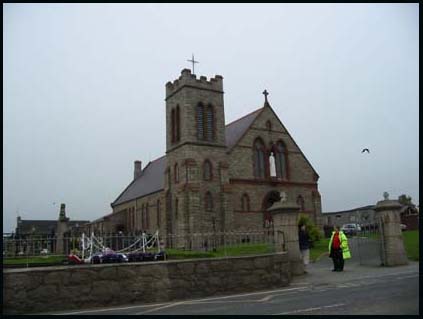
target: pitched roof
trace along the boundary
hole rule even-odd
[[[136,179],[132,181],[111,205],[112,207],[162,190],[164,189],[164,175],[166,167],[166,156],[163,156],[149,163],[142,171],[141,175]],[[236,144],[248,129],[263,108],[262,107],[226,125],[225,130],[226,145],[229,150],[236,145]]]
[[[50,233],[55,232],[57,224],[57,220],[21,220],[19,226],[18,224],[19,231],[21,234],[34,232],[35,233]],[[69,227],[75,227],[77,223],[79,227],[83,225],[90,222],[87,220],[74,220],[68,222]]]
[[[374,210],[375,205],[369,205],[361,207],[360,207],[348,210],[333,212],[322,212],[322,214],[338,214],[349,213],[357,211],[370,210]]]
[[[19,232],[22,233],[30,233],[33,231],[36,233],[49,233],[54,232],[56,228],[57,222],[56,220],[21,220],[18,226]]]
[[[264,109],[262,107],[226,125],[225,129],[225,133],[226,143],[228,150],[231,150],[237,143],[248,129],[261,111]]]
[[[142,171],[141,175],[130,183],[127,187],[118,197],[111,205],[114,206],[158,191],[164,189],[164,174],[166,167],[166,156],[163,156],[153,161],[148,163],[146,167]]]

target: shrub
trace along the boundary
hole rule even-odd
[[[323,236],[322,232],[319,229],[312,221],[308,215],[300,213],[298,221],[298,225],[305,225],[311,241],[314,242],[320,240]]]

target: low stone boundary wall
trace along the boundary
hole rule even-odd
[[[3,269],[3,311],[7,314],[12,314],[55,311],[128,304],[135,303],[148,303],[228,294],[252,291],[287,286],[291,278],[288,256],[285,252],[274,254],[238,257],[137,263],[47,267],[36,269]]]

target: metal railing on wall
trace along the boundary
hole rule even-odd
[[[264,229],[239,231],[191,233],[181,235],[175,234],[158,235],[159,240],[154,247],[147,246],[147,249],[165,251],[167,256],[179,259],[183,258],[208,257],[240,256],[244,255],[270,253],[275,251],[275,241],[272,230]],[[25,260],[29,263],[36,258],[41,260],[51,257],[61,257],[66,258],[67,254],[79,254],[83,249],[84,236],[88,238],[89,234],[83,236],[63,237],[40,236],[36,238],[27,237],[19,238],[11,236],[3,236],[3,260],[11,263],[15,260]],[[132,233],[126,234],[122,233],[104,234],[95,234],[95,239],[99,243],[98,247],[106,247],[116,252],[121,251],[126,254],[140,250],[143,241],[140,241],[141,233]],[[146,243],[154,234],[145,234]]]

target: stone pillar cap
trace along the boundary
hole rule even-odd
[[[296,211],[300,209],[300,206],[297,204],[292,202],[284,201],[280,201],[273,203],[273,205],[269,208],[266,210],[272,213],[276,213],[279,211],[285,211],[289,210],[292,211]]]
[[[398,209],[402,207],[403,205],[400,204],[397,200],[393,200],[385,199],[386,200],[378,201],[377,203],[375,207],[374,206],[375,211],[387,210],[392,209]]]

